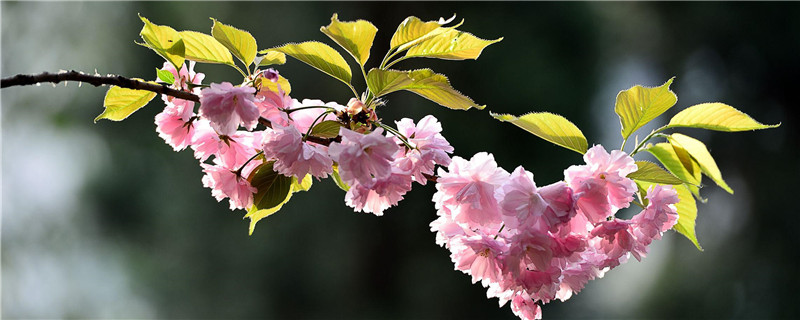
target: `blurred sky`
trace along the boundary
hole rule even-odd
[[[318,30],[337,12],[341,20],[367,19],[379,28],[369,65],[382,56],[398,23],[411,14],[428,21],[456,14],[467,22],[460,28],[483,38],[506,38],[485,50],[478,61],[412,60],[397,65],[402,68],[430,67],[449,76],[454,86],[488,109],[455,112],[408,93],[391,94],[380,116],[387,121],[436,115],[457,155],[467,158],[480,151],[493,152],[499,164],[509,171],[521,164],[534,173],[538,186],[561,180],[565,167],[583,162],[578,154],[557,147],[489,117],[488,112],[522,114],[531,111],[550,111],[566,116],[581,128],[591,143],[616,148],[621,142],[613,105],[617,92],[637,84],[656,86],[675,76],[672,88],[679,98],[677,105],[656,121],[663,123],[673,114],[696,103],[720,101],[736,107],[764,123],[782,123],[781,128],[755,132],[731,133],[682,130],[706,142],[735,196],[708,182],[702,193],[710,202],[699,205],[697,231],[704,253],[674,231],[652,246],[644,262],[631,261],[593,282],[566,303],[556,302],[544,306],[544,318],[799,318],[797,209],[790,200],[794,183],[799,180],[796,88],[800,87],[800,3],[615,3],[441,2],[1,2],[2,18],[1,76],[73,69],[151,79],[162,62],[156,54],[136,44],[141,23],[136,13],[179,30],[210,31],[210,17],[252,32],[262,49],[290,42],[317,40],[335,45]],[[2,296],[2,318],[469,318],[514,319],[510,309],[485,298],[485,290],[454,269],[445,249],[436,246],[428,225],[434,219],[433,186],[417,187],[382,217],[353,212],[344,205],[343,194],[329,181],[316,182],[310,192],[298,194],[281,212],[260,222],[253,237],[247,235],[248,221],[215,200],[199,181],[203,174],[189,151],[175,153],[155,134],[153,119],[163,106],[157,99],[122,122],[91,122],[101,111],[105,89],[73,84],[4,88],[2,93]],[[292,59],[277,70],[292,82],[292,97],[346,102],[351,92],[338,82]],[[208,81],[235,81],[237,73],[222,66],[197,65]]]

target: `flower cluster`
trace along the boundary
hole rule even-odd
[[[163,70],[171,71],[175,79],[172,88],[197,93],[200,97],[199,114],[194,114],[194,102],[165,97],[166,109],[156,117],[157,132],[176,151],[191,147],[205,174],[202,180],[204,186],[212,189],[212,195],[219,201],[228,197],[231,209],[251,209],[254,205],[254,196],[259,191],[252,183],[252,173],[262,164],[271,163],[274,171],[287,177],[293,177],[300,181],[309,175],[320,179],[336,173],[349,188],[345,197],[346,204],[356,210],[380,215],[388,208],[398,203],[411,188],[413,181],[425,185],[437,165],[448,166],[453,149],[441,134],[441,124],[432,116],[426,116],[417,123],[410,119],[398,120],[396,129],[380,124],[373,110],[354,98],[346,106],[309,99],[301,101],[292,98],[278,85],[278,73],[271,69],[257,72],[251,83],[270,81],[274,86],[245,85],[237,86],[227,82],[213,84],[201,90],[190,86],[199,84],[204,75],[193,72],[194,62],[183,66],[179,72],[166,63]],[[312,129],[318,124],[332,121],[340,124],[339,139],[309,139]],[[262,130],[255,130],[260,122],[266,126]]]
[[[581,290],[588,281],[603,276],[605,272],[625,262],[631,254],[638,260],[645,256],[649,244],[678,222],[675,204],[679,201],[676,191],[669,187],[654,184],[647,192],[647,207],[629,220],[613,218],[618,209],[628,207],[637,189],[636,184],[626,176],[637,169],[634,160],[623,152],[614,150],[609,154],[601,145],[593,146],[584,156],[585,165],[572,166],[565,171],[565,181],[541,187],[536,186],[531,173],[520,167],[509,173],[498,166],[491,154],[479,153],[468,160],[455,156],[446,171],[440,169],[434,197],[438,218],[431,223],[438,244],[450,250],[455,269],[471,275],[473,283],[480,281],[489,296],[499,298],[501,306],[510,301],[512,311],[522,319],[541,319],[541,305],[555,299],[565,300]]]

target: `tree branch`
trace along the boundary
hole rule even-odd
[[[91,75],[72,70],[67,72],[53,73],[46,72],[34,75],[18,75],[0,80],[0,88],[5,88],[13,86],[18,86],[31,85],[45,82],[58,83],[64,81],[74,81],[88,83],[94,86],[109,85],[113,85],[124,88],[149,91],[170,96],[177,98],[196,102],[200,102],[199,97],[192,93],[173,89],[163,84],[155,84],[128,78],[122,76],[110,75],[106,76],[96,75]]]

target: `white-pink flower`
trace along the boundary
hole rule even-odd
[[[674,226],[678,220],[676,205],[679,201],[677,193],[671,186],[654,185],[648,189],[646,198],[649,200],[648,206],[643,211],[636,215],[631,219],[637,239],[645,245],[649,245],[654,239],[660,239],[662,234]]]
[[[248,208],[253,205],[253,194],[258,190],[252,187],[245,177],[244,171],[242,176],[238,176],[235,172],[221,165],[211,165],[203,163],[201,165],[206,174],[202,179],[203,185],[212,189],[212,195],[219,201],[225,198],[230,198],[230,210]]]
[[[274,166],[275,171],[287,176],[294,176],[298,179],[303,179],[308,173],[319,178],[326,178],[332,171],[332,161],[328,155],[321,149],[302,140],[302,134],[295,128],[291,126],[286,127],[273,122],[273,128],[264,135],[263,142],[263,148],[264,152],[267,157],[276,159]]]
[[[398,131],[407,138],[409,143],[416,148],[405,153],[405,157],[408,159],[405,164],[405,169],[409,171],[417,182],[423,185],[427,184],[427,179],[424,175],[433,175],[434,171],[435,165],[448,166],[451,161],[449,154],[453,152],[454,148],[449,143],[441,134],[442,126],[435,117],[431,115],[424,116],[415,126],[413,120],[406,118],[396,121]],[[399,144],[400,142],[399,138],[394,137]]]
[[[194,71],[195,61],[188,61],[182,65],[180,72],[179,73],[172,64],[168,62],[164,62],[162,69],[168,71],[173,74],[174,81],[171,86],[174,88],[185,91],[190,91],[196,93],[200,90],[197,87],[190,90],[188,84],[200,84],[204,78],[204,73],[197,73]],[[176,98],[167,95],[163,95],[164,102],[169,102]]]
[[[513,313],[521,319],[526,320],[542,319],[542,314],[541,307],[532,300],[531,297],[526,294],[519,294],[513,298],[511,302],[511,308]]]
[[[249,129],[253,129],[257,124],[260,112],[255,103],[255,88],[246,86],[240,87],[236,87],[227,81],[220,84],[212,83],[209,88],[206,88],[201,91],[200,103],[201,101],[200,112],[201,116],[207,118],[211,122],[211,126],[221,135],[230,135],[234,133],[240,124]]]
[[[399,202],[407,192],[411,190],[412,179],[409,175],[398,172],[393,172],[388,178],[377,180],[372,187],[368,188],[358,183],[351,186],[345,197],[345,201],[348,206],[353,207],[355,211],[362,211],[381,216],[385,210]]]
[[[601,145],[596,145],[587,151],[584,157],[587,165],[572,166],[565,170],[565,180],[577,198],[576,204],[581,211],[591,222],[596,223],[602,221],[613,214],[619,209],[628,207],[637,188],[633,180],[626,177],[629,173],[636,171],[637,167],[633,159],[622,151],[614,150],[609,154]]]
[[[472,282],[475,283],[480,280],[487,286],[490,282],[499,282],[502,272],[504,255],[507,253],[509,247],[503,238],[498,238],[488,235],[482,234],[480,235],[455,237],[450,243],[451,259],[455,265],[456,269],[468,274],[472,276]]]
[[[542,217],[548,204],[539,193],[533,180],[533,174],[527,171],[522,166],[518,166],[511,174],[509,178],[496,192],[500,201],[503,217],[503,221],[508,228],[517,229],[535,230],[539,232],[545,232],[551,228]]]
[[[376,181],[388,178],[391,174],[393,156],[399,147],[391,138],[383,136],[383,129],[379,128],[368,134],[362,134],[343,128],[339,131],[342,138],[341,143],[335,142],[330,144],[328,152],[331,158],[338,163],[340,176],[348,184],[353,185],[357,183],[367,188],[371,188]]]
[[[452,213],[452,219],[466,227],[470,228],[499,226],[501,222],[498,203],[494,195],[495,189],[501,186],[509,176],[508,172],[498,167],[491,154],[483,152],[475,154],[469,161],[459,157],[454,157],[448,168],[448,172],[440,169],[436,186],[438,195],[434,196],[438,207],[448,206]]]
[[[176,151],[179,151],[184,149],[191,144],[194,132],[194,127],[192,121],[186,121],[181,116],[170,114],[167,110],[156,115],[155,119],[156,129],[160,137]]]
[[[237,131],[231,135],[221,136],[215,130],[211,128],[209,122],[204,119],[199,119],[194,122],[195,130],[192,141],[191,146],[194,151],[194,156],[202,162],[206,161],[213,154],[225,167],[234,168],[240,166],[257,153],[255,145],[260,144],[254,142],[261,137],[260,134],[246,131]]]

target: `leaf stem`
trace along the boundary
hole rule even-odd
[[[662,131],[668,129],[668,125],[666,125],[654,130],[639,143],[630,154],[630,156],[632,156],[636,154],[648,141]]]
[[[260,151],[254,155],[250,158],[235,172],[237,176],[241,176],[243,169],[253,160],[257,157],[261,155],[263,155],[263,151]]]
[[[327,106],[302,106],[304,107],[300,107],[286,110],[283,111],[289,114],[293,112],[307,109],[317,109],[322,108],[331,110],[335,110],[337,109]]]
[[[382,123],[378,122],[372,122],[375,124],[382,128],[383,128],[399,138],[408,149],[416,149],[416,147],[411,146],[408,140],[409,139],[395,129]]]
[[[309,137],[312,130],[318,121],[325,116],[330,113],[331,113],[331,110],[327,110],[319,115],[312,123],[309,127],[307,131],[304,135],[302,140],[305,141],[306,141],[308,137]]]
[[[502,224],[501,228],[499,229],[497,233],[494,237],[495,240],[499,237],[500,233],[504,230],[505,226],[505,224]]]

